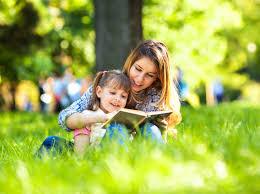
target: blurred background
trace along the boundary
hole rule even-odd
[[[165,43],[168,47],[176,81],[183,104],[197,107],[204,104],[213,105],[223,102],[238,101],[254,105],[260,104],[260,37],[260,0],[254,0],[115,0],[0,0],[0,110],[4,111],[15,110],[53,112],[57,112],[64,108],[80,97],[88,87],[97,71],[116,68],[121,69],[124,62],[129,53],[141,40],[150,39],[156,39]]]

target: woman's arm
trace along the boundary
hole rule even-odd
[[[85,92],[81,98],[73,103],[68,107],[63,110],[59,113],[58,120],[60,126],[68,131],[75,129],[76,128],[72,128],[69,126],[67,126],[67,122],[66,121],[71,115],[83,112],[85,110],[89,109],[90,103],[91,105],[92,97],[93,88],[91,85],[86,92]]]
[[[157,106],[157,102],[158,102],[161,96],[161,91],[156,89],[157,88],[152,88],[147,92],[146,96],[142,97],[145,99],[143,101],[136,104],[136,109],[139,110],[146,112],[160,111],[165,109],[162,108],[164,107],[159,107]],[[158,118],[155,120],[151,122],[156,125],[162,131],[163,131],[168,128],[168,123],[166,119]]]

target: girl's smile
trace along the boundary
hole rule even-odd
[[[124,90],[119,88],[114,88],[111,86],[103,87],[97,86],[96,91],[96,93],[100,100],[100,107],[104,112],[108,113],[116,111],[126,106],[127,101],[128,97],[128,93]]]

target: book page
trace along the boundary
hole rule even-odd
[[[114,122],[118,123],[123,124],[130,130],[136,128],[139,124],[143,122],[143,121],[147,116],[145,112],[136,110],[128,109],[122,109],[118,111],[110,120],[106,122],[103,126],[106,126],[111,123]]]
[[[147,113],[148,118],[149,117],[154,116],[164,117],[163,118],[168,116],[174,111],[168,110],[164,111],[156,111]]]

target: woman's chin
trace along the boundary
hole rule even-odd
[[[132,91],[137,93],[141,91],[141,88],[136,86],[132,86],[131,89]]]
[[[133,92],[136,93],[140,92],[140,90],[138,90],[132,89]]]

